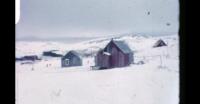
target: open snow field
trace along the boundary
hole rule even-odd
[[[179,63],[178,56],[179,58],[178,49],[178,36],[176,35],[156,37],[152,37],[136,36],[130,35],[116,38],[120,40],[125,40],[130,47],[134,52],[135,63],[143,60],[144,64],[133,64],[127,67],[121,68],[116,68],[104,70],[91,70],[90,66],[94,65],[94,57],[83,58],[83,66],[66,68],[61,68],[61,60],[58,58],[47,58],[44,60],[39,61],[32,64],[21,64],[20,62],[16,62],[16,104],[178,104],[179,100]],[[41,51],[52,49],[57,49],[63,52],[70,49],[76,50],[95,51],[99,48],[103,48],[110,41],[105,39],[99,39],[75,44],[54,43],[36,42],[16,42],[16,56],[20,56],[28,54],[36,54],[41,55]],[[165,47],[156,48],[152,48],[155,42],[161,38],[169,45]]]

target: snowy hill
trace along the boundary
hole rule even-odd
[[[155,37],[149,36],[131,35],[126,35],[124,36],[114,37],[98,39],[89,41],[82,42],[75,44],[69,44],[54,42],[26,42],[20,41],[16,43],[16,55],[17,57],[30,54],[34,54],[41,55],[43,51],[54,50],[59,50],[64,53],[63,54],[70,50],[75,50],[80,51],[84,53],[89,53],[98,51],[100,48],[104,48],[105,46],[111,39],[112,38],[116,40],[122,40],[126,42],[131,48],[133,51],[148,52],[147,49],[152,49],[152,47],[154,44],[158,39],[162,39],[167,42],[168,45],[169,43],[169,47],[166,48],[171,48],[171,47],[177,48],[178,44],[178,39],[177,35],[163,36],[159,36]],[[176,46],[174,47],[173,45],[174,45]],[[145,51],[142,51],[143,50]]]
[[[59,50],[64,54],[70,50],[76,50],[86,54],[95,54],[100,48],[104,48],[111,38],[118,40],[122,40],[126,42],[134,52],[135,63],[143,60],[144,64],[133,64],[127,67],[96,71],[91,70],[90,66],[94,65],[94,57],[83,57],[83,66],[67,68],[61,68],[60,58],[45,58],[45,60],[38,61],[33,64],[21,64],[20,62],[16,62],[16,103],[19,104],[178,104],[179,85],[179,59],[178,61],[179,54],[178,50],[179,46],[178,40],[178,35],[160,36],[153,37],[153,36],[125,35],[124,36],[104,38],[87,41],[75,44],[70,44],[54,42],[16,42],[16,57],[33,54],[41,55],[43,51],[52,50]],[[168,46],[156,48],[152,48],[155,42],[160,39],[164,40]]]

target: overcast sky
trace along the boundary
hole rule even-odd
[[[43,38],[48,39],[52,38],[69,37],[101,37],[107,35],[112,35],[124,33],[145,33],[150,34],[154,33],[158,34],[165,33],[177,33],[179,25],[178,21],[179,11],[179,5],[178,0],[21,0],[21,5],[20,19],[17,25],[16,30],[16,38]]]

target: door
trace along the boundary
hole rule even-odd
[[[65,66],[69,66],[69,59],[65,59],[64,62]]]

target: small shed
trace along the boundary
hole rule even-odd
[[[129,47],[124,41],[116,41],[112,39],[107,45],[104,49],[99,50],[96,56],[95,57],[95,66],[99,67],[101,69],[105,69],[118,67],[122,67],[130,65],[132,62],[133,64],[133,52]]]
[[[156,47],[168,46],[167,45],[162,39],[159,39],[154,45],[153,47],[155,48]]]
[[[77,52],[72,50],[73,51],[70,51],[65,55],[61,58],[61,66],[63,67],[78,66],[82,66],[82,59],[81,55]]]

